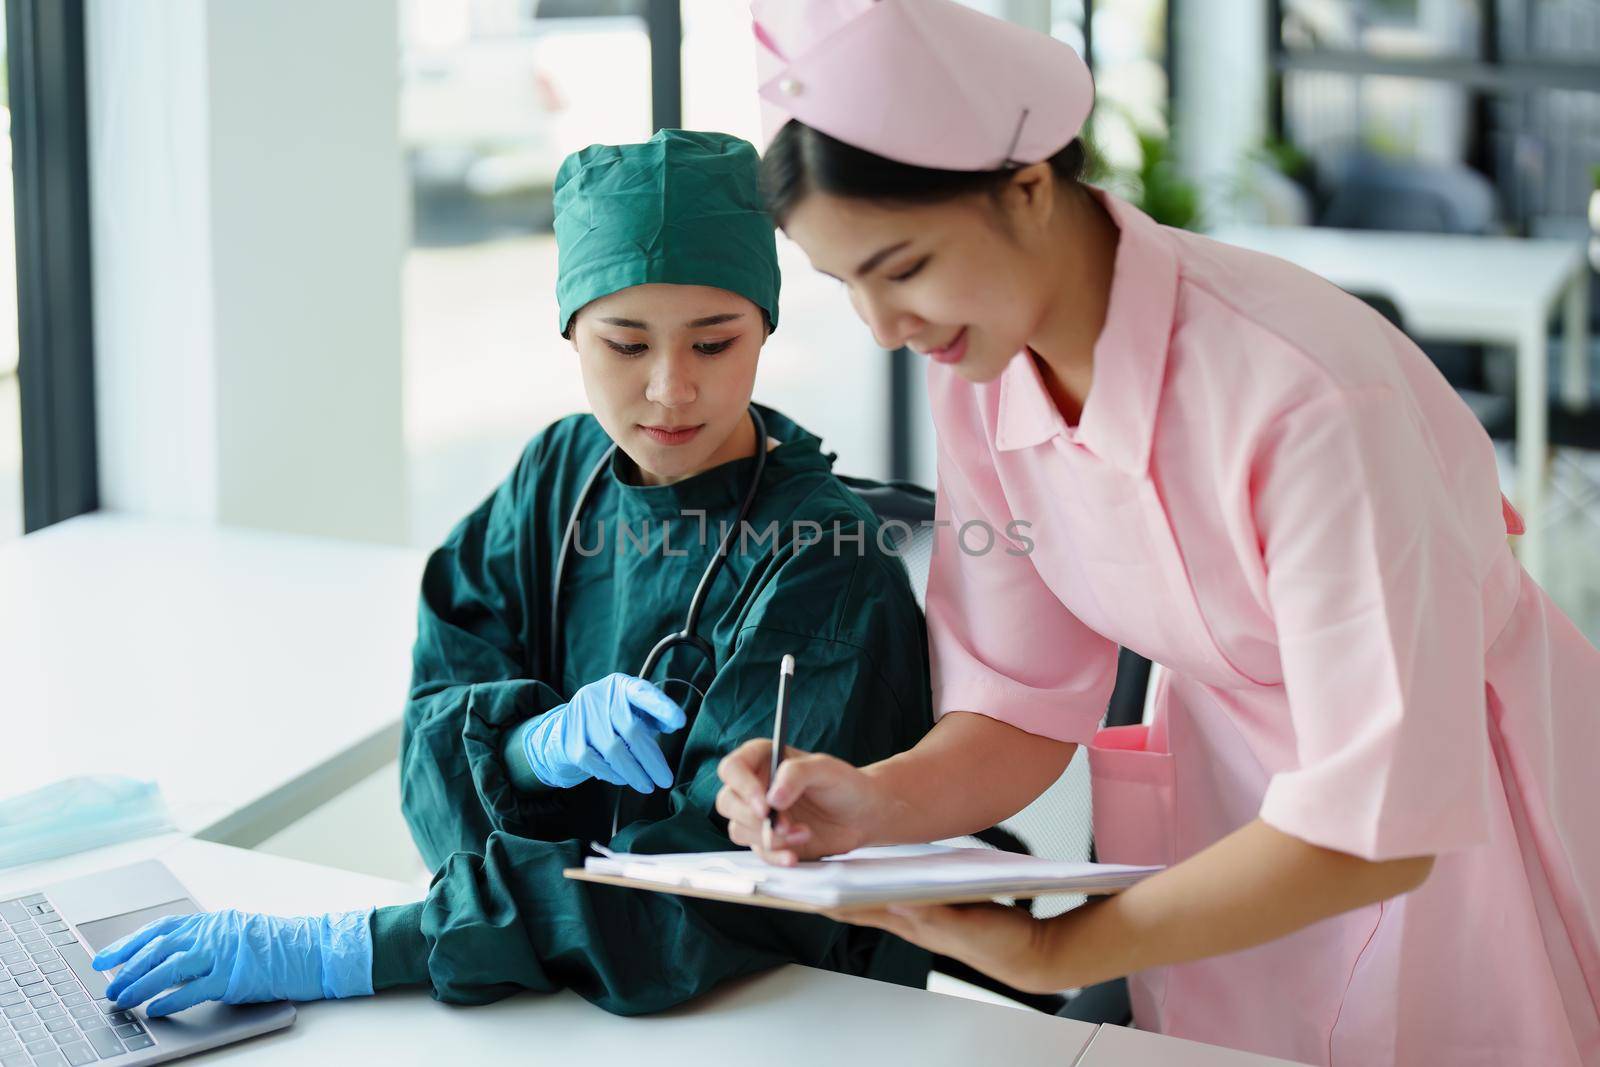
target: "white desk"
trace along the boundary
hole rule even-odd
[[[72,774],[119,773],[157,780],[180,829],[215,840],[252,846],[394,758],[408,682],[422,554],[413,550],[96,513],[0,545],[0,795],[20,792]]]
[[[292,1028],[205,1054],[189,1062],[262,1065],[378,1062],[395,1065],[578,1063],[595,1061],[690,1067],[737,1059],[741,1050],[762,1049],[761,1063],[775,1067],[871,1067],[910,1062],[925,1067],[995,1063],[1060,1067],[1281,1067],[1285,1062],[1115,1027],[1105,1027],[792,965],[730,984],[695,1002],[662,1014],[635,1018],[611,1016],[568,991],[548,996],[522,995],[482,1007],[462,1008],[437,1004],[422,990],[390,990],[377,997],[302,1004]],[[170,835],[0,872],[0,897],[153,856],[165,862],[205,908],[232,907],[287,915],[308,914],[408,902],[417,892],[405,884]]]
[[[1547,415],[1547,344],[1549,320],[1558,302],[1565,306],[1565,345],[1562,390],[1563,401],[1575,410],[1588,403],[1588,266],[1581,241],[1341,230],[1315,227],[1224,226],[1211,234],[1215,239],[1286,259],[1348,290],[1389,296],[1399,308],[1408,332],[1423,339],[1512,345],[1517,351],[1517,504],[1529,527],[1517,548],[1524,564],[1536,579],[1542,575],[1543,492],[1548,446]]]
[[[303,1004],[292,1028],[210,1053],[197,1061],[246,1065],[326,1063],[504,1064],[604,1062],[699,1067],[742,1050],[762,1048],[761,1063],[775,1067],[812,1067],[821,1060],[837,1067],[915,1062],[927,1066],[983,1063],[1072,1065],[1097,1030],[1090,1024],[795,966],[726,985],[705,998],[663,1014],[637,1018],[612,1017],[568,991],[548,996],[518,996],[484,1007],[460,1008],[437,1004],[422,990],[389,991],[378,997]],[[0,895],[150,856],[159,856],[206,907],[230,906],[291,915],[358,908],[415,899],[415,889],[396,883],[194,840],[165,837],[0,873]]]
[[[1119,1026],[1103,1025],[1097,1031],[1087,1049],[1073,1067],[1304,1067],[1291,1061],[1190,1041],[1181,1040]]]

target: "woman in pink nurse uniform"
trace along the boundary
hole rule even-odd
[[[884,348],[907,345],[929,356],[928,388],[939,440],[939,541],[927,597],[938,725],[915,750],[862,770],[823,755],[795,755],[769,784],[766,742],[752,742],[726,759],[719,807],[735,838],[782,864],[867,844],[931,840],[973,831],[1018,811],[1060,774],[1078,744],[1089,746],[1097,848],[1105,861],[1169,866],[1131,890],[1043,923],[1000,907],[910,909],[867,919],[1029,990],[1072,988],[1128,974],[1137,1026],[1315,1064],[1600,1065],[1600,656],[1519,566],[1507,542],[1520,523],[1499,493],[1491,442],[1417,347],[1358,301],[1289,264],[1158,225],[1119,198],[1079,183],[1079,131],[1093,101],[1089,73],[1070,47],[943,0],[772,0],[754,5],[765,71],[761,95],[776,134],[764,163],[773,213],[819,269],[838,277]],[[1098,732],[1121,644],[1161,664],[1150,725]],[[762,837],[768,805],[782,812],[776,832]]]

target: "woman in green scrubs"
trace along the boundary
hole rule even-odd
[[[571,989],[614,1013],[660,1011],[730,978],[791,961],[922,986],[928,954],[882,932],[842,926],[825,919],[564,880],[597,840],[625,852],[729,850],[725,820],[714,811],[718,761],[744,741],[771,734],[780,659],[797,658],[787,726],[790,743],[862,765],[913,746],[931,725],[925,637],[904,568],[881,546],[873,513],[836,478],[817,437],[775,410],[757,406],[766,437],[758,441],[750,401],[760,349],[777,320],[779,279],[773,229],[760,203],[755,149],[737,137],[666,130],[640,145],[590,147],[565,161],[556,187],[560,328],[575,348],[593,414],[567,417],[535,436],[508,479],[434,551],[424,571],[411,696],[406,709],[401,757],[402,809],[423,857],[437,872],[424,901],[366,912],[293,919],[223,913],[157,922],[97,956],[97,966],[123,966],[108,992],[124,1007],[177,987],[149,1007],[160,1015],[206,1000],[316,999],[426,983],[440,1000],[479,1004],[522,990]],[[699,626],[716,663],[681,645],[668,652],[648,681],[632,676],[661,637],[682,629],[692,594],[750,486],[761,448],[766,456],[747,519],[708,591]],[[554,633],[550,613],[563,537],[585,482],[614,443],[617,447],[590,489],[563,566]]]

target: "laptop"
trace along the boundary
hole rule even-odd
[[[146,861],[20,893],[0,892],[0,1067],[74,1067],[106,1060],[120,1067],[161,1062],[289,1026],[295,1020],[295,1007],[284,1002],[235,1006],[207,1002],[160,1020],[147,1018],[139,1009],[120,1013],[103,995],[113,972],[95,971],[89,963],[96,952],[158,917],[204,911],[163,863]]]

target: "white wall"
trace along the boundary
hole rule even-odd
[[[400,342],[400,264],[408,227],[397,128],[398,31],[393,0],[165,0],[160,4],[91,0],[88,9],[89,103],[98,408],[103,502],[111,509],[398,543],[405,535]]]

